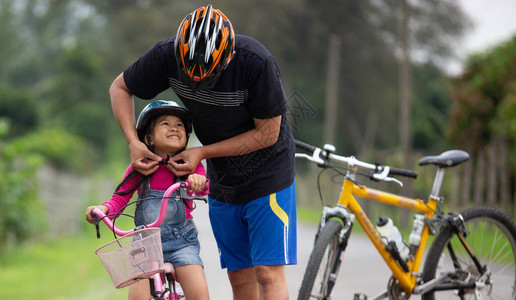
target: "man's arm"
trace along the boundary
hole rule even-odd
[[[210,145],[198,147],[190,148],[171,158],[169,162],[170,167],[177,176],[181,176],[192,173],[199,162],[204,159],[219,157],[233,156],[246,154],[271,146],[276,143],[278,138],[280,129],[282,116],[278,116],[268,119],[254,119],[255,128],[236,136]],[[184,163],[178,163],[181,159]]]
[[[136,131],[134,119],[134,101],[131,93],[125,83],[122,73],[114,80],[109,90],[109,92],[113,113],[125,137],[129,147],[131,163],[134,169],[145,175],[153,173],[158,167],[158,162],[161,161],[161,157],[151,152],[139,139]]]

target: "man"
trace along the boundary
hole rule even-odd
[[[222,268],[227,268],[235,299],[259,299],[261,292],[263,299],[288,299],[284,265],[296,264],[296,227],[294,141],[285,116],[288,105],[283,89],[278,68],[271,54],[257,40],[241,35],[235,35],[231,23],[222,12],[209,5],[200,8],[187,15],[179,26],[176,36],[159,42],[115,79],[110,89],[110,94],[113,112],[128,142],[133,167],[144,174],[150,174],[156,170],[161,159],[148,150],[139,140],[134,127],[134,108],[133,95],[143,99],[151,99],[163,91],[171,87],[191,113],[195,132],[203,146],[190,148],[169,159],[169,168],[178,176],[190,174],[201,160],[207,159],[207,174],[210,181],[210,219],[219,250]]]

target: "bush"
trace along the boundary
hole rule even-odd
[[[0,173],[2,177],[0,184],[0,252],[8,246],[16,245],[30,238],[38,237],[45,227],[45,215],[42,202],[39,198],[39,189],[37,171],[43,162],[47,161],[60,168],[78,173],[85,173],[90,171],[95,156],[82,139],[61,129],[43,129],[29,133],[11,140],[4,139],[9,133],[9,124],[7,119],[0,119]]]
[[[30,133],[12,141],[10,149],[15,152],[32,153],[37,153],[43,156],[45,160],[62,169],[75,172],[75,173],[84,174],[90,172],[93,165],[91,162],[96,160],[97,155],[91,147],[82,139],[61,129],[53,128],[41,129]]]
[[[40,201],[37,197],[38,193],[38,187],[36,175],[37,170],[44,158],[39,154],[27,151],[13,144],[1,140],[0,145],[0,172],[3,178],[0,182],[0,251],[4,250],[6,247],[23,241],[39,232],[42,228],[44,216]],[[3,138],[8,132],[8,123],[4,120],[0,119],[0,138]]]

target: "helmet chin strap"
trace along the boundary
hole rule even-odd
[[[173,155],[167,154],[167,155],[166,159],[161,161],[161,162],[158,163],[162,165],[167,165],[171,157],[178,154],[179,153],[185,150],[187,148],[185,147],[183,148],[172,154]]]
[[[165,165],[165,167],[168,163],[168,160],[169,162],[171,156],[168,154],[167,155],[166,159],[159,162],[160,165]]]

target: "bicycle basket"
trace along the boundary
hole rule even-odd
[[[116,288],[122,288],[130,285],[141,279],[149,277],[164,270],[163,255],[159,228],[146,228],[131,233],[115,240],[99,248],[95,252],[99,257],[104,266],[110,275],[113,283]]]

